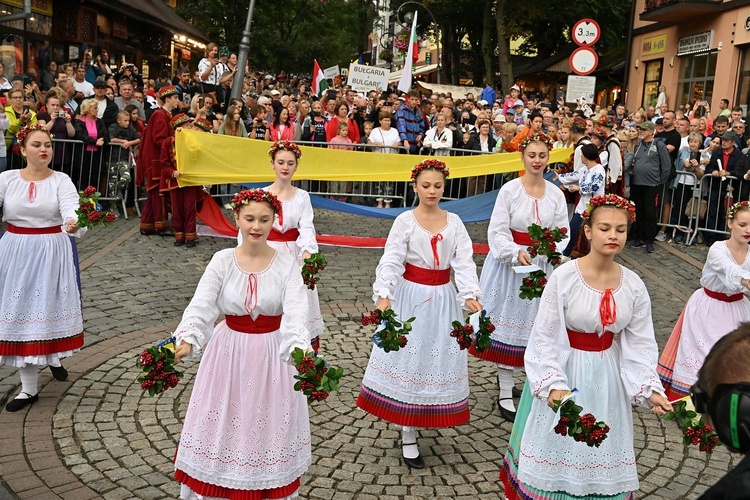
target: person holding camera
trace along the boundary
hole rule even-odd
[[[248,131],[250,139],[266,140],[266,141],[270,140],[269,122],[265,120],[266,110],[265,106],[259,104],[252,108],[250,112],[252,119],[252,123]]]
[[[199,80],[202,93],[212,93],[216,95],[217,91],[220,87],[221,78],[224,71],[224,66],[220,61],[218,56],[219,48],[217,44],[212,42],[207,45],[205,51],[205,57],[200,61],[198,66]]]
[[[24,99],[24,91],[20,89],[13,89],[8,94],[9,105],[4,109],[8,119],[8,127],[6,133],[6,144],[7,148],[11,148],[12,144],[16,141],[16,136],[20,129],[27,125],[37,124],[37,117],[35,112],[31,110],[29,105]],[[14,163],[10,165],[20,167],[20,163]],[[20,157],[15,158],[20,162]]]

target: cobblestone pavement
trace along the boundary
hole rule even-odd
[[[198,364],[186,364],[187,372],[179,387],[156,398],[143,397],[136,381],[135,359],[142,348],[166,337],[176,325],[211,254],[232,244],[228,239],[201,238],[197,249],[174,248],[170,239],[139,236],[136,219],[93,230],[80,241],[86,336],[86,348],[64,363],[71,373],[68,382],[53,381],[48,369],[40,374],[40,401],[29,410],[13,414],[0,411],[0,476],[0,498],[141,499],[177,498],[178,487],[172,476],[171,462]],[[427,468],[411,471],[401,463],[398,430],[355,409],[354,403],[372,345],[369,330],[358,325],[357,318],[370,307],[370,286],[381,251],[327,247],[323,249],[330,263],[318,285],[327,329],[322,339],[322,353],[330,363],[344,367],[347,374],[341,391],[311,409],[313,436],[313,465],[302,478],[301,497],[323,499],[503,498],[498,472],[512,425],[499,417],[494,399],[497,395],[495,372],[489,364],[470,357],[472,420],[459,428],[421,431],[420,446]],[[709,459],[695,450],[684,450],[676,426],[638,408],[634,413],[637,456],[642,487],[636,498],[668,499],[694,498],[727,472],[738,459],[720,447]],[[622,255],[622,262],[643,276],[652,298],[657,340],[662,348],[686,299],[697,287],[706,250],[659,244],[654,255],[628,248]],[[320,233],[385,236],[391,222],[319,211],[315,222]],[[0,400],[12,394],[18,383],[15,371],[0,367]],[[486,242],[486,224],[471,224],[468,229],[476,242]]]

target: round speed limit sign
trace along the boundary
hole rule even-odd
[[[599,40],[601,33],[600,27],[596,21],[592,19],[585,18],[576,22],[572,29],[571,34],[573,41],[580,46],[590,46],[595,44]]]

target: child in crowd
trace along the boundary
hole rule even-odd
[[[352,151],[354,148],[352,141],[348,136],[349,129],[347,123],[343,121],[340,121],[337,128],[337,135],[331,138],[331,143],[336,143],[328,146],[329,149],[335,149]],[[334,181],[330,185],[331,191],[335,193],[340,194],[347,190],[347,183],[345,182]],[[337,201],[346,201],[346,196],[339,196]]]

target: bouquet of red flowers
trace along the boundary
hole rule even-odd
[[[542,227],[537,224],[532,224],[528,229],[528,233],[534,244],[526,248],[530,257],[545,256],[548,262],[554,266],[559,265],[561,261],[562,254],[557,251],[556,244],[562,241],[567,234],[567,228],[557,228],[551,229]],[[527,277],[523,279],[520,289],[520,298],[531,300],[541,296],[547,282],[546,273],[542,270],[538,270],[530,273]]]
[[[321,357],[317,357],[312,353],[306,352],[299,348],[295,348],[292,354],[298,373],[294,377],[297,381],[294,386],[294,390],[302,392],[307,398],[309,404],[315,401],[321,401],[326,399],[330,393],[339,389],[339,382],[343,374],[343,368],[329,367]]]
[[[176,387],[183,373],[174,369],[174,362],[175,358],[173,350],[166,345],[170,344],[174,345],[174,338],[172,338],[158,345],[150,347],[144,350],[136,362],[136,366],[144,372],[144,375],[138,377],[137,381],[141,383],[141,388],[152,396],[156,394],[160,394],[169,388]]]
[[[484,310],[482,310],[478,322],[478,330],[475,334],[475,329],[471,322],[471,315],[466,320],[464,325],[457,321],[452,322],[453,329],[450,334],[452,337],[456,338],[461,350],[467,349],[473,347],[476,352],[480,353],[491,345],[491,334],[495,329],[495,327]]]
[[[75,211],[78,216],[77,224],[79,228],[90,227],[95,225],[108,224],[114,223],[116,219],[114,212],[104,212],[100,210],[100,206],[98,202],[101,193],[96,190],[93,186],[87,186],[84,190],[79,192],[79,209]]]
[[[323,255],[319,252],[311,255],[304,260],[304,264],[302,268],[302,274],[304,283],[309,289],[313,290],[318,280],[318,273],[326,268],[327,261]]]
[[[415,318],[413,317],[401,323],[397,318],[395,312],[391,309],[384,311],[376,309],[366,315],[362,315],[361,322],[363,326],[374,325],[379,325],[375,333],[372,338],[373,342],[387,353],[391,351],[397,351],[407,345],[407,340],[406,336],[411,330],[411,324]]]
[[[554,428],[555,433],[565,436],[570,435],[575,441],[584,442],[590,447],[599,447],[606,438],[610,428],[602,421],[596,421],[596,418],[590,413],[581,415],[582,408],[574,403],[572,399],[569,399],[561,404],[557,400],[554,410],[559,412],[560,418],[558,423]]]
[[[707,424],[695,411],[687,409],[687,404],[685,400],[680,400],[673,406],[674,410],[664,414],[663,418],[666,420],[675,420],[682,429],[684,445],[687,446],[692,445],[699,446],[699,450],[709,454],[713,453],[715,446],[720,443],[719,438],[710,425]]]

